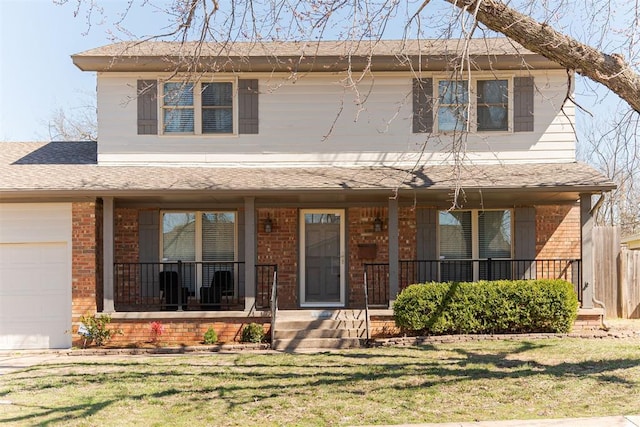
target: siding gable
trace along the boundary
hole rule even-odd
[[[429,133],[433,131],[433,79],[413,79],[413,133]]]
[[[238,82],[238,116],[239,120],[238,125],[238,132],[241,134],[259,134],[259,120],[258,97],[259,99],[258,83],[258,79],[240,79]]]
[[[516,77],[514,80],[514,132],[530,132],[534,130],[534,81],[533,77]]]
[[[157,81],[153,80],[137,80],[137,133],[140,135],[156,135],[158,131],[157,102]]]

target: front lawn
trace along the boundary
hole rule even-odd
[[[436,345],[417,348],[381,348],[318,354],[247,353],[174,356],[62,357],[51,362],[0,376],[0,424],[19,425],[50,424],[87,426],[100,425],[345,425],[548,418],[634,414],[640,412],[640,341],[636,339],[550,339],[525,341],[486,341]]]

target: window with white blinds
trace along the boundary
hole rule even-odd
[[[440,255],[441,259],[468,259],[472,258],[472,232],[471,211],[442,211],[439,213],[440,235]]]
[[[469,211],[439,211],[439,234],[440,280],[447,281],[492,280],[510,278],[511,266],[508,261],[512,257],[512,212],[508,210],[471,210]]]
[[[194,133],[194,85],[191,83],[182,83],[170,82],[163,85],[163,120],[165,133]]]
[[[512,214],[510,210],[490,210],[480,211],[475,210],[471,211],[439,211],[439,223],[440,257],[447,259],[462,259],[511,258],[512,250]]]
[[[231,212],[223,212],[219,213],[202,213],[202,261],[235,261],[235,249],[236,245],[235,240],[235,213]]]
[[[230,134],[234,132],[234,82],[199,82],[195,83],[179,82],[167,82],[162,85],[163,94],[162,99],[162,116],[163,124],[162,128],[164,134]]]
[[[503,211],[480,211],[478,214],[478,234],[479,258],[483,259],[488,258],[511,258],[512,250],[511,210]]]
[[[236,212],[164,212],[162,216],[162,259],[169,261],[236,261]]]
[[[179,213],[164,213],[162,220],[162,250],[162,259],[169,261],[196,261],[196,218],[195,213],[181,212]]]

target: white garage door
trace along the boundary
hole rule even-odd
[[[71,204],[0,204],[0,349],[20,349],[67,348],[71,346],[71,231]]]

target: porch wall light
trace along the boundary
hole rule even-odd
[[[270,217],[268,217],[264,222],[264,232],[267,233],[271,233],[272,231],[273,223]]]
[[[378,217],[377,216],[374,220],[374,232],[381,232],[382,230],[383,224],[382,220]]]

